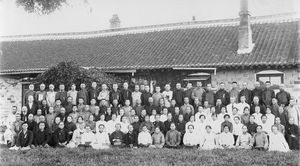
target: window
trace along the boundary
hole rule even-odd
[[[264,71],[263,71],[256,73],[256,80],[264,83],[267,81],[270,81],[274,86],[274,84],[276,85],[283,84],[284,82],[284,73],[279,71],[273,70],[266,70]]]

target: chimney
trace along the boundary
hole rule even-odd
[[[250,25],[250,14],[248,8],[248,0],[240,0],[240,14],[239,12],[240,17],[240,21],[238,39],[238,48],[237,53],[240,54],[246,54],[251,52],[254,46],[254,45],[252,42],[252,33]]]
[[[109,19],[110,24],[110,28],[113,29],[121,27],[120,26],[121,21],[120,20],[117,14],[114,14],[110,20]]]

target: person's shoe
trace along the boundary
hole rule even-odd
[[[14,147],[9,148],[9,150],[16,150],[20,149],[16,146],[12,146]]]

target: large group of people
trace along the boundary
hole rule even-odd
[[[226,149],[230,148],[253,149],[268,151],[280,151],[285,152],[299,149],[300,108],[293,97],[280,86],[280,91],[276,94],[271,88],[271,83],[267,81],[263,89],[258,81],[253,90],[248,89],[247,83],[241,84],[243,89],[239,90],[237,82],[231,82],[232,87],[231,91],[226,91],[224,82],[219,83],[218,89],[213,90],[210,83],[204,89],[201,82],[197,82],[195,87],[189,82],[184,89],[179,82],[173,90],[169,84],[164,85],[163,92],[161,86],[145,85],[136,84],[130,85],[125,81],[120,89],[118,84],[113,84],[111,89],[104,83],[99,89],[96,82],[91,83],[91,88],[86,88],[85,82],[80,84],[80,89],[77,91],[75,83],[71,86],[69,91],[65,91],[65,85],[61,84],[56,92],[54,84],[49,84],[47,92],[45,84],[39,84],[39,90],[35,91],[33,84],[29,85],[29,89],[24,96],[25,105],[20,110],[14,105],[6,121],[7,128],[4,134],[5,141],[10,149],[23,150],[34,148],[60,147],[71,148],[82,147],[98,149],[106,149],[115,147],[124,148],[185,148],[210,150],[217,148]]]

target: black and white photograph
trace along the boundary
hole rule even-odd
[[[296,166],[300,165],[300,37],[300,0],[295,0],[0,0],[0,165],[9,166],[22,165],[45,166],[96,166],[100,165],[115,166],[119,165],[134,166],[154,165],[161,166],[200,165],[275,166]]]

